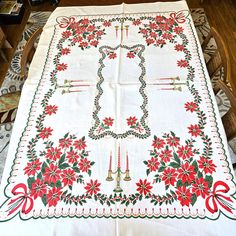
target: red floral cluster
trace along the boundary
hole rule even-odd
[[[175,42],[175,37],[183,32],[183,28],[179,26],[177,22],[172,18],[171,17],[167,18],[159,15],[160,16],[156,16],[153,20],[150,20],[148,24],[143,24],[144,27],[139,27],[139,33],[141,33],[146,40],[147,46],[152,45],[160,47],[163,47],[167,42],[167,41],[171,42]],[[138,20],[136,20],[132,23],[135,25],[140,25],[142,21]]]
[[[70,23],[66,30],[62,33],[62,37],[71,41],[72,45],[78,44],[78,46],[82,49],[86,49],[91,47],[97,47],[101,38],[105,33],[105,29],[101,29],[101,26],[97,26],[88,19],[87,18],[83,18],[83,19],[72,21],[74,22]],[[104,22],[103,26],[105,27],[109,27],[110,26],[110,22]]]
[[[88,151],[84,150],[87,147],[85,137],[78,139],[73,135],[66,134],[63,138],[59,140],[58,145],[54,146],[52,142],[48,141],[44,143],[46,146],[45,150],[41,152],[40,156],[28,162],[26,167],[24,168],[24,172],[28,177],[28,183],[31,196],[35,199],[39,197],[45,205],[52,206],[56,206],[60,200],[65,189],[72,189],[73,184],[83,177],[83,172],[91,176],[91,168],[94,163],[88,159]],[[99,184],[91,182],[86,185],[85,190],[89,195],[98,191]],[[46,132],[46,128],[44,128],[39,135],[39,138],[46,139],[52,131],[49,127]],[[48,115],[49,115],[57,111],[57,107],[53,106],[47,106],[45,110]]]
[[[204,198],[209,195],[211,186],[213,181],[212,173],[216,171],[216,166],[210,158],[200,155],[198,150],[194,148],[194,139],[185,140],[185,144],[181,144],[180,139],[172,131],[170,134],[166,134],[159,138],[155,136],[152,144],[153,150],[150,151],[150,159],[143,162],[147,167],[147,174],[155,172],[155,175],[153,183],[164,182],[166,190],[170,187],[175,194],[176,197],[182,206],[188,206],[195,203],[198,197]],[[151,191],[150,183],[143,181],[139,183],[137,191],[141,194],[146,194]],[[190,125],[189,132],[193,137],[197,137],[202,132],[198,125]],[[186,104],[186,109],[196,109],[193,103]]]

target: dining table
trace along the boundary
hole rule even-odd
[[[0,187],[0,235],[32,236],[45,235],[51,236],[106,235],[112,236],[151,235],[236,235],[236,184],[226,138],[202,51],[187,3],[183,1],[109,5],[111,6],[58,7],[54,10],[44,27],[23,88],[11,139],[2,181]]]

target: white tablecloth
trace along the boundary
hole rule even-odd
[[[0,191],[0,226],[2,235],[163,235],[233,235],[235,231],[236,206],[235,201],[235,184],[225,135],[216,104],[200,47],[186,1],[170,2],[94,7],[59,7],[53,12],[45,26],[24,87],[14,128]]]

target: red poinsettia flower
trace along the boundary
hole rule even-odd
[[[60,179],[60,175],[61,171],[59,170],[57,166],[52,163],[51,162],[50,166],[45,168],[45,173],[43,174],[45,181],[45,182],[52,183],[56,183],[58,179],[59,180]]]
[[[103,26],[108,27],[112,26],[111,25],[111,22],[110,22],[106,20],[103,22]]]
[[[157,34],[155,32],[151,32],[150,34],[150,38],[151,37],[156,39],[157,38]]]
[[[186,186],[184,186],[177,188],[177,189],[176,193],[178,197],[177,197],[180,202],[182,206],[186,206],[185,205],[189,207],[190,202],[191,204],[191,199],[192,195],[189,189],[186,188]]]
[[[63,55],[67,55],[72,51],[68,48],[62,48],[61,50],[61,54]]]
[[[63,71],[67,69],[68,65],[64,63],[59,64],[57,66],[57,70],[59,71]]]
[[[145,196],[151,191],[152,187],[150,184],[150,182],[147,182],[147,179],[143,180],[140,179],[139,183],[136,183],[137,187],[138,187],[137,190],[140,194],[144,194]]]
[[[86,145],[87,146],[85,141],[81,138],[82,139],[78,140],[74,141],[74,142],[73,146],[77,149],[80,150],[85,149]]]
[[[199,168],[203,169],[203,170],[207,175],[207,173],[211,174],[216,171],[216,169],[215,171],[216,166],[217,165],[213,164],[213,161],[209,159],[203,158],[205,157],[200,157],[200,160],[198,160]]]
[[[162,150],[159,156],[163,162],[167,163],[168,162],[169,162],[172,156],[172,151],[167,149],[163,150]]]
[[[189,162],[185,162],[185,163],[181,165],[181,166],[178,170],[179,176],[178,174],[178,178],[182,180],[183,183],[186,183],[186,181],[189,185],[191,182],[191,181],[195,180],[196,176],[196,172],[194,170],[194,166],[190,165]]]
[[[80,42],[79,46],[83,48],[84,48],[88,47],[88,42],[82,41],[84,42]]]
[[[172,40],[173,39],[173,35],[168,33],[164,33],[162,36],[162,38],[168,40]]]
[[[189,133],[193,136],[197,137],[198,136],[201,134],[201,130],[199,126],[197,124],[195,125],[190,125],[190,127],[188,127],[189,131],[188,133]]]
[[[184,46],[180,44],[176,44],[175,46],[175,50],[178,51],[183,51],[184,50]]]
[[[56,161],[59,159],[60,159],[60,157],[62,153],[60,148],[56,148],[52,147],[47,149],[46,158],[51,160]]]
[[[63,172],[61,174],[62,181],[64,184],[64,186],[71,185],[72,185],[75,180],[76,180],[75,171],[71,169],[65,169],[67,170],[63,170]]]
[[[175,23],[174,19],[172,18],[167,18],[165,21],[167,22],[165,23],[171,26]]]
[[[82,26],[79,27],[75,30],[77,31],[75,31],[77,36],[80,35],[81,35],[86,31],[86,27]]]
[[[186,111],[188,111],[193,112],[197,110],[197,106],[196,103],[192,102],[187,102],[185,105]]]
[[[160,163],[159,163],[157,158],[151,157],[151,160],[148,160],[147,168],[148,167],[150,171],[150,172],[155,171],[157,170]]]
[[[154,39],[150,38],[147,38],[146,41],[147,45],[153,44],[155,42]]]
[[[109,59],[115,59],[117,56],[118,55],[114,52],[109,53],[109,57],[108,55]]]
[[[105,117],[107,118],[103,119],[104,124],[107,126],[112,126],[114,121],[115,120],[110,117]]]
[[[82,25],[88,25],[89,23],[89,19],[87,18],[82,19],[80,22]]]
[[[51,190],[50,189],[47,195],[46,194],[47,202],[49,205],[49,207],[53,206],[55,207],[60,199],[61,198],[61,194],[62,194],[61,188],[58,188],[54,186]]]
[[[127,121],[128,126],[132,126],[136,125],[137,120],[138,120],[135,116],[133,117],[130,116],[130,117],[126,119]]]
[[[103,30],[99,30],[96,32],[97,36],[100,36],[104,34]]]
[[[128,52],[127,55],[127,57],[132,59],[133,58],[135,57],[135,53],[133,52]]]
[[[133,25],[137,26],[141,24],[141,23],[140,19],[136,19],[138,20],[134,20],[133,23],[132,21]]]
[[[165,183],[165,185],[169,186],[170,185],[174,186],[175,182],[176,182],[176,178],[178,174],[176,173],[175,169],[171,168],[168,168],[164,170],[162,176],[162,181],[166,182]]]
[[[53,128],[52,130],[49,126],[49,128],[44,127],[46,128],[43,128],[40,132],[39,137],[43,139],[45,139],[49,137],[51,135],[52,135]]]
[[[187,145],[183,146],[180,146],[177,151],[177,152],[179,156],[179,157],[184,159],[189,158],[195,155],[193,154],[192,149],[192,148]]]
[[[149,28],[152,30],[154,30],[158,28],[157,24],[152,22],[149,23]]]
[[[88,33],[89,32],[93,32],[95,30],[95,26],[93,25],[89,25],[87,28]]]
[[[142,29],[141,28],[140,33],[146,35],[148,32],[148,30],[146,29]]]
[[[63,39],[64,38],[68,38],[72,35],[71,31],[67,30],[68,31],[64,31],[62,34]]]
[[[184,68],[188,66],[188,62],[186,60],[182,60],[182,59],[178,61],[177,60],[177,65],[182,68]]]
[[[180,138],[172,136],[171,136],[166,139],[167,143],[170,147],[177,147],[179,144]]]
[[[160,39],[156,40],[156,42],[157,45],[162,45],[166,44],[166,41],[163,39]]]
[[[90,180],[90,183],[86,183],[88,184],[85,186],[86,193],[90,195],[97,194],[100,190],[100,188],[99,188],[101,184],[102,183],[98,183],[98,180],[92,181],[94,180]]]
[[[159,15],[155,17],[155,21],[158,23],[160,23],[164,20],[162,16]]]
[[[168,24],[164,23],[160,24],[159,26],[162,31],[169,31],[170,30],[170,26]]]
[[[152,146],[155,148],[160,149],[164,147],[165,143],[165,141],[164,140],[159,138],[155,138],[153,141]]]
[[[96,40],[94,40],[90,42],[90,45],[95,47],[100,43]]]
[[[89,41],[94,39],[95,37],[95,35],[93,34],[91,34],[87,36],[87,38]]]
[[[177,34],[179,34],[183,32],[183,28],[178,26],[174,28],[174,32]]]
[[[194,184],[192,184],[192,192],[196,194],[198,196],[200,196],[205,199],[205,196],[209,195],[209,190],[210,192],[209,186],[207,181],[205,181],[205,179],[201,177],[202,178],[196,179],[196,180]]]
[[[69,163],[75,164],[73,163],[78,162],[79,157],[78,153],[72,150],[72,151],[67,152],[67,154],[66,158],[70,159],[69,160]]]
[[[82,172],[88,172],[89,168],[91,167],[90,163],[91,162],[86,159],[88,158],[83,158],[85,159],[81,159],[79,163],[79,167]]]
[[[49,105],[47,106],[46,106],[45,110],[46,114],[50,115],[55,114],[56,114],[57,110],[58,110],[58,106],[54,105]]]
[[[74,37],[72,40],[73,43],[79,43],[84,39],[80,36],[76,36],[78,37]]]
[[[25,172],[23,173],[26,174],[29,176],[32,176],[30,175],[34,176],[39,169],[40,171],[41,165],[43,163],[39,162],[39,159],[37,159],[31,162],[28,162],[26,167],[24,169]]]
[[[72,140],[69,138],[62,138],[64,139],[60,139],[59,142],[59,147],[60,147],[64,149],[65,148],[69,148],[72,144]]]
[[[30,195],[35,199],[38,197],[41,197],[41,199],[43,195],[46,194],[47,190],[47,187],[43,180],[37,179],[36,180],[34,183],[32,183]]]

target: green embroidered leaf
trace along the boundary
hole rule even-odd
[[[48,167],[46,162],[43,162],[41,170],[42,174],[46,173],[45,172],[45,168]]]
[[[44,194],[41,199],[45,207],[47,205],[47,201],[46,194]]]
[[[106,202],[109,207],[111,205],[109,201]]]
[[[42,173],[40,172],[37,176],[38,179],[42,179]]]
[[[146,166],[148,163],[147,161],[143,161],[143,162]]]
[[[35,182],[35,178],[33,177],[29,177],[27,181],[29,189],[33,188],[32,187],[32,182],[33,184]]]
[[[204,177],[203,176],[203,175],[199,170],[198,172],[198,176],[197,174],[198,178]]]
[[[180,161],[181,162],[177,154],[174,152],[173,155],[176,162],[180,165]]]
[[[95,164],[95,162],[93,160],[90,164],[91,166]]]
[[[58,188],[60,188],[62,185],[60,180],[57,181],[55,186]]]
[[[165,185],[165,190],[168,190],[169,186],[170,185]]]
[[[193,206],[197,200],[197,197],[195,193],[194,192],[191,198],[191,205]]]
[[[198,172],[198,165],[196,159],[192,164],[193,167],[194,165],[194,171],[197,172]]]
[[[73,169],[76,173],[80,173],[80,169],[77,167],[73,167]]]
[[[178,180],[176,186],[178,187],[176,188],[183,186],[182,180]]]
[[[65,160],[65,156],[67,155],[63,154],[60,158],[58,163],[59,167]]]
[[[148,168],[146,171],[147,177],[150,173],[150,170]]]
[[[88,175],[91,176],[91,170],[88,170]]]
[[[175,162],[171,162],[169,165],[174,168],[178,168],[177,169],[181,166],[179,164]]]
[[[64,164],[59,165],[59,169],[65,169],[70,166],[69,165],[68,163],[64,163]]]
[[[213,177],[209,175],[208,175],[205,177],[205,181],[209,182],[208,183],[209,188],[211,188],[213,183]]]
[[[139,199],[139,201],[141,201],[143,196],[140,194]]]
[[[165,170],[165,166],[161,166],[158,170],[158,172],[163,172]]]

